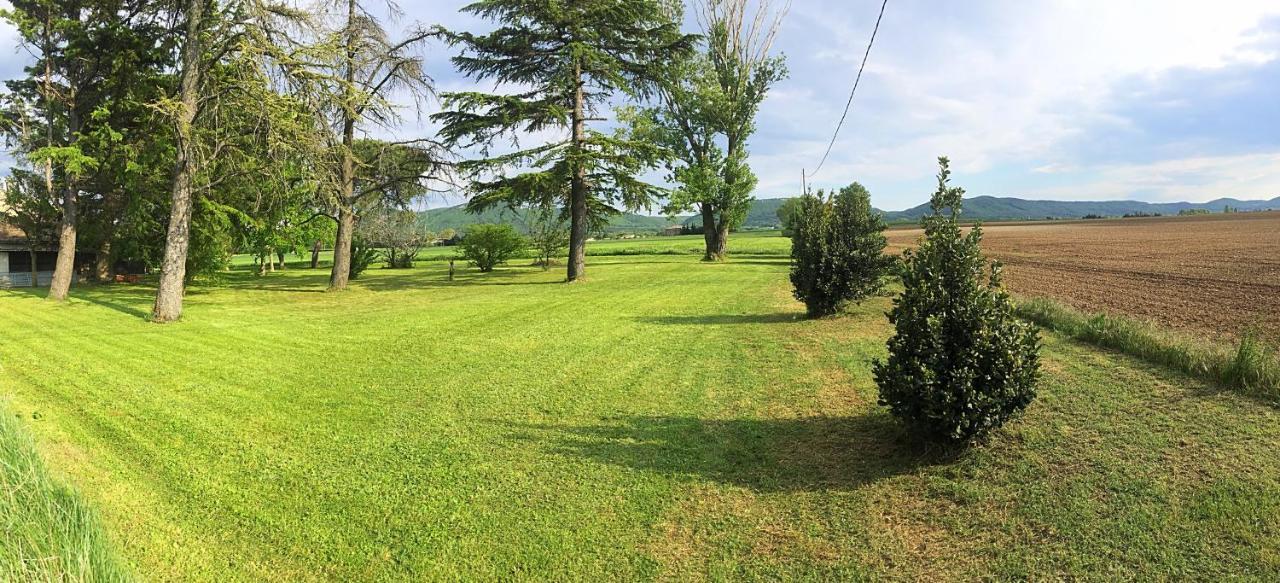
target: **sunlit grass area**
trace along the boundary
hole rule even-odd
[[[153,290],[146,286],[82,287],[64,307],[22,290],[0,292],[0,386],[47,465],[96,508],[113,544],[136,573],[153,580],[307,580],[610,579],[1063,578],[1280,578],[1280,433],[1280,413],[1264,403],[1120,356],[1048,335],[1040,396],[1023,417],[966,454],[916,444],[877,404],[869,363],[885,350],[887,297],[877,298],[839,318],[805,321],[787,283],[787,258],[747,252],[785,238],[739,238],[733,262],[702,264],[696,254],[594,257],[583,284],[562,285],[563,273],[518,265],[482,275],[466,269],[451,283],[439,262],[408,270],[372,269],[345,293],[323,293],[327,271],[295,268],[260,278],[244,270],[190,291],[183,322],[164,327],[145,322]],[[655,241],[698,248],[697,237]]]
[[[695,255],[701,257],[705,249],[705,243],[702,235],[660,236],[653,235],[627,239],[606,239],[590,241],[585,249],[588,256],[667,255]],[[731,234],[733,256],[771,255],[784,257],[789,254],[791,242],[778,231],[749,231]],[[438,246],[424,249],[420,255],[425,260],[445,260],[458,255],[458,247]]]

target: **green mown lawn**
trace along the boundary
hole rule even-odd
[[[141,286],[84,287],[63,307],[21,291],[0,292],[0,392],[35,437],[46,464],[97,510],[110,538],[134,572],[150,580],[771,579],[1014,577],[1118,579],[1280,578],[1280,410],[1102,351],[1047,336],[1041,396],[1025,415],[984,446],[959,456],[914,444],[878,406],[869,361],[883,353],[889,298],[879,298],[838,319],[806,322],[788,292],[786,257],[739,255],[729,264],[702,264],[693,254],[592,258],[585,284],[560,285],[563,273],[518,267],[446,281],[443,265],[429,261],[414,271],[371,270],[346,293],[322,293],[328,272],[295,269],[263,278],[235,273],[223,285],[191,289],[185,321],[164,327],[146,323],[152,289]]]

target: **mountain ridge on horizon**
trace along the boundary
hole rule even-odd
[[[1184,210],[1203,210],[1220,213],[1227,207],[1240,211],[1280,210],[1280,196],[1267,200],[1247,200],[1225,197],[1199,203],[1187,202],[1151,202],[1131,200],[1084,201],[1039,200],[986,195],[964,198],[963,218],[970,220],[994,221],[1001,220],[1043,220],[1078,219],[1088,216],[1115,217],[1140,214],[1175,215]],[[508,223],[526,231],[527,220],[523,211],[495,210],[479,214],[468,213],[462,205],[419,211],[420,222],[427,228],[438,231],[447,228],[461,230],[470,225],[482,223]],[[697,215],[680,215],[671,219],[662,215],[655,216],[632,213],[623,213],[610,222],[607,233],[653,233],[673,225],[696,226],[700,221]],[[795,197],[755,199],[743,224],[742,229],[768,229],[781,227],[776,211],[785,201]],[[890,224],[915,221],[930,211],[928,202],[902,210],[888,211],[877,209]]]

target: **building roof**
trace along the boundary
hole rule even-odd
[[[0,241],[25,241],[26,237],[23,231],[17,227],[8,223],[4,217],[0,216]]]

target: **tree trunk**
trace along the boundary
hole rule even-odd
[[[196,116],[200,78],[200,61],[203,51],[200,36],[203,4],[202,0],[187,0],[186,11],[187,22],[180,93],[181,104],[177,122],[177,154],[172,181],[172,205],[159,284],[151,320],[161,324],[176,321],[182,314],[193,202],[193,164],[192,125]]]
[[[96,280],[100,282],[112,282],[115,277],[115,264],[112,253],[114,238],[117,226],[114,220],[119,214],[124,204],[125,193],[119,191],[115,191],[105,195],[103,206],[104,210],[104,216],[102,220],[101,237],[96,256],[94,274]]]
[[[711,249],[712,261],[725,261],[727,258],[727,241],[729,233],[728,225],[722,222],[716,228],[715,246]]]
[[[579,162],[571,178],[570,205],[571,218],[567,281],[574,282],[584,277],[585,268],[585,248],[587,236],[587,191],[585,168]],[[580,65],[575,65],[576,87],[572,121],[573,147],[580,152],[585,143],[584,97]]]
[[[312,251],[310,269],[317,269],[319,263],[321,250],[322,248],[321,242],[318,240],[313,243]]]
[[[704,238],[705,249],[703,261],[717,261],[721,258],[719,253],[722,253],[723,246],[718,239],[719,233],[715,216],[715,209],[713,205],[704,201],[700,206],[701,210],[702,226]]]
[[[30,255],[30,266],[31,282],[30,287],[34,288],[38,287],[38,270],[37,249],[33,244],[29,249]]]
[[[48,297],[57,301],[63,301],[67,298],[74,273],[74,264],[77,241],[77,194],[73,179],[67,177],[69,184],[63,191],[62,218],[59,231],[57,258]]]
[[[98,248],[95,259],[94,276],[96,281],[103,283],[109,282],[114,278],[113,269],[113,263],[111,257],[111,239],[109,235],[104,234],[104,237]]]
[[[329,291],[341,291],[347,287],[350,277],[352,241],[355,224],[355,162],[353,149],[355,136],[354,108],[357,97],[355,90],[355,33],[353,29],[346,37],[345,99],[347,108],[344,114],[342,151],[341,182],[341,190],[338,194],[339,219],[334,252],[334,258],[329,287]],[[350,30],[354,25],[357,13],[355,0],[349,0],[347,26]]]
[[[277,254],[279,270],[284,271],[285,269],[285,259],[286,253],[283,251],[277,251]]]
[[[349,281],[351,262],[352,240],[355,223],[355,214],[344,204],[339,210],[339,216],[335,243],[333,267],[330,280],[329,289],[333,291],[345,289]]]

